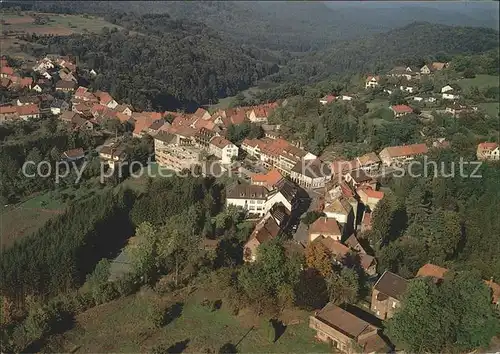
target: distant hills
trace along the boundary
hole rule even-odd
[[[32,6],[34,10],[99,13],[103,15],[125,11],[139,14],[152,13],[168,13],[175,19],[186,19],[203,23],[219,32],[221,36],[234,40],[241,44],[251,45],[273,50],[283,50],[298,52],[323,49],[340,40],[360,38],[404,26],[416,21],[424,21],[438,24],[498,28],[498,2],[431,2],[362,2],[342,1],[338,2],[286,1],[239,2],[223,1],[216,2],[210,1],[131,1],[127,2],[113,1],[82,1],[76,2],[54,1],[24,1],[23,6]]]

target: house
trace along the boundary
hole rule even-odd
[[[76,86],[76,82],[72,81],[59,80],[56,84],[55,86],[55,90],[58,91],[67,92],[71,92],[75,90]]]
[[[265,174],[255,174],[251,176],[251,184],[265,186],[267,189],[272,190],[276,185],[283,178],[282,174],[276,169],[274,168]]]
[[[156,135],[157,134],[161,131],[163,126],[166,125],[170,126],[170,123],[166,122],[164,119],[161,119],[154,121],[147,129],[148,134],[152,136]],[[120,114],[121,116],[121,113],[117,113],[117,115]],[[124,116],[127,117],[129,116]]]
[[[226,199],[226,206],[233,205],[241,208],[251,214],[262,216],[266,213],[265,206],[267,199],[268,190],[264,186],[260,186],[243,184],[237,184],[227,192]]]
[[[369,186],[375,188],[377,182],[368,174],[362,169],[357,170],[345,173],[343,176],[344,181],[354,190],[361,186]]]
[[[109,108],[114,109],[118,106],[118,104],[108,92],[101,91],[97,91],[94,95],[99,99],[99,103]]]
[[[54,64],[51,59],[50,59],[46,57],[45,58],[37,62],[35,66],[31,69],[36,72],[44,72],[55,67]]]
[[[432,144],[433,148],[439,149],[446,148],[450,147],[450,142],[443,137],[439,138],[437,138]]]
[[[417,156],[427,154],[428,150],[427,146],[424,144],[415,144],[411,145],[388,147],[384,148],[379,154],[379,156],[383,164],[390,166],[394,164],[399,164],[408,162],[412,160]]]
[[[319,102],[323,105],[329,104],[330,103],[336,100],[336,97],[337,96],[329,94],[331,95],[326,95],[319,100]]]
[[[297,196],[298,189],[293,183],[286,179],[282,179],[277,182],[273,189],[267,194],[267,198],[264,205],[264,210],[267,211],[272,209],[274,205],[282,204],[289,212],[294,211],[299,202]]]
[[[293,168],[290,172],[290,176],[291,180],[300,185],[306,188],[324,188],[327,181],[330,181],[332,173],[329,166],[325,163],[318,159],[314,160],[304,160],[297,162]]]
[[[75,161],[81,159],[85,157],[85,154],[83,148],[78,148],[69,150],[63,152],[62,157],[67,161]]]
[[[288,222],[289,214],[285,207],[281,204],[278,204],[268,211],[262,219],[258,222],[243,249],[243,258],[245,262],[254,262],[257,258],[258,247],[263,243],[277,237]]]
[[[202,108],[198,108],[193,115],[197,118],[201,119],[206,120],[210,119],[211,117],[210,113],[206,110]]]
[[[457,92],[459,89],[460,88],[455,85],[447,85],[441,88],[442,97],[443,99],[454,100],[458,99],[460,97],[457,93]]]
[[[238,158],[238,147],[230,142],[230,141],[220,136],[215,136],[210,140],[209,147],[209,152],[217,157],[221,160],[223,164],[230,164],[233,158]]]
[[[363,187],[357,189],[356,192],[359,196],[360,200],[364,205],[369,207],[371,211],[373,211],[380,200],[382,200],[384,196],[384,193],[380,191],[377,191],[372,188],[367,186],[363,186]]]
[[[371,211],[367,210],[365,210],[365,212],[363,214],[361,223],[361,227],[360,229],[361,233],[364,233],[371,230],[372,228],[372,218]]]
[[[79,114],[76,113],[73,117],[71,124],[74,130],[86,130],[90,131],[94,129],[94,125],[91,121],[84,118]]]
[[[447,106],[445,110],[446,113],[450,113],[453,117],[456,117],[462,113],[467,111],[469,110],[467,106],[459,104],[455,102],[450,106]]]
[[[0,77],[3,78],[9,78],[14,75],[14,70],[12,67],[6,66],[2,66],[0,69]]]
[[[93,69],[92,69],[88,72],[93,76],[97,76],[97,72]]]
[[[379,86],[379,82],[380,78],[379,76],[368,76],[366,80],[365,81],[365,89],[367,89],[374,88]]]
[[[371,152],[356,158],[358,162],[360,168],[365,171],[369,171],[378,170],[380,166],[381,162],[379,158],[374,152]]]
[[[59,117],[59,119],[67,123],[69,123],[73,121],[75,116],[79,116],[79,114],[75,112],[71,111],[64,111]]]
[[[406,105],[393,105],[395,106],[390,106],[390,110],[393,112],[395,117],[401,117],[405,115],[409,114],[413,112],[413,109],[410,107]]]
[[[42,87],[38,84],[36,84],[32,87],[32,91],[33,90],[40,93],[41,92],[43,91]]]
[[[352,234],[346,239],[345,243],[349,248],[359,253],[362,253],[367,254],[366,250],[364,248],[359,241],[355,234]]]
[[[415,96],[414,95],[413,100],[417,102],[421,102],[425,99],[423,97],[419,96]]]
[[[426,75],[430,74],[435,71],[435,68],[431,65],[425,65],[420,68],[420,73]]]
[[[37,104],[30,104],[28,105],[18,106],[16,107],[19,118],[23,119],[24,120],[40,118],[40,110]]]
[[[343,94],[341,97],[342,101],[350,101],[355,97],[349,94]]]
[[[316,339],[329,343],[335,352],[351,354],[358,353],[386,353],[390,352],[390,347],[382,338],[379,334],[379,328],[367,322],[359,317],[332,303],[328,304],[309,318],[309,327],[316,331]]]
[[[19,97],[16,101],[16,105],[19,106],[27,105],[38,104],[40,101],[38,97],[36,96],[21,96],[23,97]]]
[[[476,154],[477,158],[477,159],[482,161],[487,160],[498,161],[500,158],[499,144],[494,142],[484,142],[479,144],[478,145]]]
[[[250,108],[247,112],[247,116],[251,123],[267,123],[268,119],[268,118],[277,106],[277,103],[273,103],[269,104],[265,104],[253,107]]]
[[[324,217],[320,217],[313,223],[309,227],[308,233],[309,237],[309,242],[313,242],[317,238],[320,236],[325,236],[323,237],[334,239],[332,240],[340,241],[342,235],[341,232],[340,227],[336,219],[332,218]]]
[[[448,63],[438,62],[433,62],[431,65],[432,68],[437,71],[440,71],[448,67]]]
[[[58,73],[61,80],[68,81],[72,81],[76,83],[78,81],[77,79],[70,70],[66,69],[61,69]],[[49,77],[45,76],[47,79],[51,79]]]
[[[142,137],[148,128],[152,125],[154,121],[162,119],[162,114],[158,112],[141,112],[139,113],[133,113],[131,117],[133,120],[134,129],[133,132],[133,136],[138,138]]]
[[[132,106],[124,105],[118,105],[113,109],[119,113],[125,114],[126,115],[130,117],[132,115],[133,111],[131,107]]]
[[[403,92],[413,93],[415,90],[415,88],[411,86],[400,86],[399,89]]]
[[[14,120],[19,118],[16,106],[11,105],[8,105],[4,106],[0,106],[0,123],[4,123],[5,121],[9,121]]]
[[[337,220],[339,223],[343,224],[345,229],[351,229],[354,224],[354,214],[353,207],[345,197],[339,195],[339,197],[326,201],[323,210],[322,210],[326,217]]]
[[[389,71],[388,75],[394,77],[402,77],[408,80],[417,79],[419,78],[420,71],[409,67],[399,66],[393,68],[393,69]]]
[[[375,284],[373,288],[371,300],[371,309],[376,315],[378,317],[384,320],[391,318],[396,310],[400,305],[400,301],[406,290],[407,286],[407,280],[389,271],[385,271]]]
[[[125,161],[127,157],[127,153],[125,151],[125,146],[119,143],[114,144],[105,146],[99,151],[99,155],[101,159],[108,164],[111,169],[115,169],[115,167],[119,167],[116,165]]]

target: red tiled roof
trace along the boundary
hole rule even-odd
[[[6,106],[0,106],[0,114],[12,114],[17,112],[16,106],[8,105]]]
[[[0,71],[2,74],[13,75],[14,73],[14,71],[12,67],[6,66],[2,66]]]
[[[222,149],[228,145],[232,144],[230,141],[220,136],[215,136],[210,140],[210,144]]]
[[[336,98],[336,96],[332,95],[327,95],[325,96],[320,100],[327,101],[325,102],[329,103],[333,102]]]
[[[102,112],[108,109],[107,107],[101,104],[94,104],[91,109],[91,111],[93,114],[98,112]]]
[[[366,186],[359,189],[358,190],[362,191],[370,198],[382,199],[384,197],[384,193],[380,191],[376,191],[369,187]]]
[[[95,95],[99,100],[101,104],[106,105],[113,101],[113,97],[107,92],[102,91],[99,91],[95,92]]]
[[[492,142],[482,142],[484,143],[480,143],[479,146],[481,149],[488,150],[493,150],[497,148],[499,146],[498,143]]]
[[[312,242],[321,242],[338,260],[342,260],[350,251],[349,247],[346,246],[340,242],[330,237],[319,236]]]
[[[309,234],[318,234],[316,233],[327,235],[339,235],[341,234],[339,226],[337,221],[335,218],[319,217],[314,223],[309,226]]]
[[[283,177],[279,171],[274,168],[265,174],[256,174],[251,177],[252,183],[263,183],[271,187],[273,186],[280,181]]]
[[[368,76],[366,80],[366,82],[370,81],[371,79],[375,79],[377,81],[381,78],[377,75],[378,76]]]
[[[424,154],[428,152],[428,147],[424,144],[415,144],[411,145],[400,146],[390,147],[386,147],[387,151],[391,157],[410,156],[415,155]]]
[[[73,158],[78,157],[84,155],[84,151],[83,148],[75,148],[77,149],[73,149],[65,151],[64,154],[65,155],[68,157]]]
[[[431,277],[439,279],[443,279],[445,274],[448,270],[448,269],[429,263],[427,263],[419,269],[417,273],[417,277]]]
[[[79,86],[77,90],[75,92],[74,97],[84,97],[84,95],[88,90],[88,88],[81,86]]]
[[[410,107],[406,105],[395,105],[390,107],[396,113],[409,113],[413,112],[413,109]]]
[[[28,105],[18,106],[17,109],[18,114],[21,116],[27,115],[38,114],[40,113],[38,105],[34,104],[30,104]]]
[[[208,111],[202,108],[199,108],[195,111],[194,116],[196,116],[198,118],[202,118],[204,114],[209,112]]]
[[[20,79],[19,85],[22,87],[28,87],[32,85],[33,81],[34,80],[30,77],[24,77]]]

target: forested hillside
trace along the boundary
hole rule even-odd
[[[364,73],[377,72],[383,69],[387,70],[396,65],[421,65],[425,59],[456,54],[478,53],[493,49],[498,48],[498,32],[492,29],[465,27],[455,27],[425,23],[413,23],[407,26],[367,38],[353,41],[343,41],[324,51],[314,52],[291,62],[276,75],[276,81],[289,81],[293,78],[302,81],[314,81],[335,73]]]
[[[237,45],[222,38],[202,24],[184,21],[171,20],[168,15],[145,15],[139,18],[132,16],[119,17],[117,21],[129,29],[138,32],[120,31],[104,31],[100,34],[94,34],[36,38],[37,43],[47,46],[38,55],[48,52],[57,52],[78,56],[81,66],[95,69],[98,74],[92,84],[93,88],[108,91],[120,101],[128,102],[138,109],[188,109],[221,97],[233,95],[251,85],[257,80],[279,70],[276,64],[266,63],[254,58]]]
[[[433,5],[411,3],[395,6],[387,4],[364,4],[357,6],[343,2],[324,3],[320,2],[253,2],[173,1],[169,2],[151,1],[111,2],[87,1],[83,2],[23,1],[22,7],[42,11],[72,13],[94,13],[106,16],[120,12],[132,12],[136,14],[159,13],[168,13],[176,19],[186,19],[203,23],[219,32],[221,36],[248,45],[252,45],[274,50],[305,51],[323,49],[340,40],[359,38],[407,25],[415,21],[426,21],[448,25],[479,26],[498,28],[498,19],[495,15],[499,5],[486,3],[481,6],[466,6],[456,3]]]

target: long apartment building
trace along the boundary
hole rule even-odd
[[[200,150],[194,146],[174,144],[179,137],[169,134],[158,134],[155,138],[155,158],[158,165],[175,171],[181,171],[185,169],[189,169],[196,165],[200,165],[201,163]]]
[[[265,167],[270,168],[274,167],[282,174],[285,176],[290,176],[292,170],[300,161],[313,160],[318,157],[313,154],[308,152],[295,146],[283,139],[272,139],[264,138],[262,139],[245,139],[240,147],[251,156],[255,157],[261,161]]]

